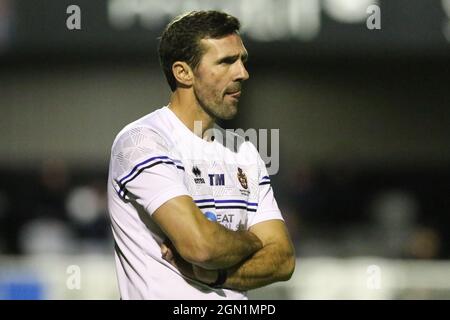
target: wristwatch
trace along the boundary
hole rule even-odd
[[[218,272],[218,276],[215,282],[210,284],[209,286],[215,288],[221,288],[221,286],[225,283],[227,278],[227,274],[226,270],[222,269],[219,269]]]

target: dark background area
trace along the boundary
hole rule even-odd
[[[238,118],[221,124],[227,128],[280,129],[280,171],[271,177],[279,205],[288,223],[299,256],[360,256],[375,255],[395,258],[448,259],[450,255],[449,239],[450,149],[450,72],[449,18],[447,1],[371,1],[381,7],[381,30],[367,30],[365,11],[349,15],[349,2],[337,1],[333,10],[325,1],[298,1],[309,6],[298,6],[291,1],[263,1],[257,6],[233,1],[222,5],[239,13],[243,24],[243,37],[250,55],[248,68],[251,78],[245,85]],[[122,3],[122,13],[129,9],[120,1],[0,1],[0,6],[0,175],[0,254],[25,254],[56,251],[69,253],[110,250],[111,240],[105,203],[109,150],[115,135],[127,123],[168,103],[169,89],[157,62],[156,39],[169,18],[186,10],[181,1],[174,1],[164,7],[161,1],[147,1],[151,9],[140,8],[127,25],[119,28],[112,22],[111,5]],[[66,7],[76,3],[81,9],[81,30],[68,30]],[[318,10],[319,14],[291,14],[295,10]],[[249,18],[259,13],[260,22]],[[219,2],[212,2],[211,7],[221,6]],[[316,30],[307,35],[301,30]]]

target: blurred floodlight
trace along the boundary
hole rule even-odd
[[[64,254],[71,253],[73,248],[73,239],[71,231],[63,222],[52,219],[41,218],[30,222],[23,227],[20,232],[19,241],[22,249],[25,254]]]
[[[100,204],[99,198],[96,192],[96,190],[90,187],[80,187],[73,190],[69,195],[67,201],[67,209],[70,216],[74,221],[78,223],[83,225],[92,223],[99,217],[101,209]]]
[[[324,8],[329,15],[338,21],[342,22],[351,23],[355,23],[367,20],[367,15],[366,11],[369,6],[378,4],[378,0],[323,0]]]
[[[185,0],[173,0],[169,2],[164,0],[108,0],[108,18],[111,25],[117,29],[127,29],[137,25],[149,29],[160,29],[173,17],[192,10],[221,10],[238,17],[242,22],[242,33],[254,40],[265,42],[293,37],[299,39],[308,40],[317,36],[320,30],[321,4],[320,0],[288,0],[281,2],[277,0],[259,0],[256,6],[254,0],[230,0],[226,2],[217,1]],[[362,12],[366,13],[366,7]]]
[[[397,228],[408,227],[415,224],[418,211],[418,207],[416,199],[409,193],[402,191],[396,191],[388,191],[380,195],[373,203],[373,212],[378,223],[387,228]]]

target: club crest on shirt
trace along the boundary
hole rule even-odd
[[[243,188],[246,189],[248,189],[247,177],[246,176],[242,169],[238,167],[238,171],[237,176],[238,180]]]
[[[192,172],[194,175],[195,176],[194,181],[197,184],[205,184],[205,180],[201,177],[201,172],[197,166],[193,166],[192,171]]]

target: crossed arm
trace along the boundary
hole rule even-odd
[[[270,221],[261,222],[251,227],[249,231],[256,235],[262,240],[263,244],[262,248],[255,252],[252,256],[227,270],[228,275],[226,283],[222,287],[243,291],[257,288],[279,281],[284,281],[289,280],[295,268],[295,256],[294,249],[283,221],[279,220],[268,220]],[[198,270],[197,277],[201,278],[204,274],[203,270]],[[212,281],[205,277],[204,281]]]
[[[162,251],[164,257],[186,275],[208,284],[215,281],[218,269],[227,269],[228,277],[223,287],[243,291],[263,286],[278,281],[289,280],[295,268],[295,255],[293,246],[283,221],[279,220],[270,220],[256,224],[247,231],[232,231],[216,223],[207,220],[189,196],[179,196],[168,201],[155,211],[152,217],[165,233],[173,246],[172,248],[163,245]]]

